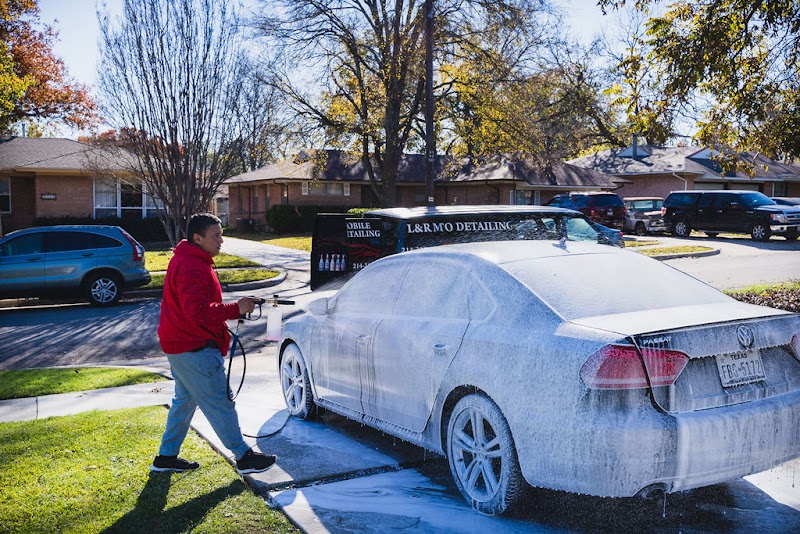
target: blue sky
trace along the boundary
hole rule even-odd
[[[80,82],[93,85],[96,77],[97,43],[99,32],[97,25],[96,6],[98,2],[107,4],[110,9],[119,11],[122,0],[39,0],[39,4],[42,20],[57,29],[59,33],[59,39],[54,48],[55,54],[64,60],[71,75]],[[597,0],[553,0],[564,10],[568,23],[582,40],[589,40],[610,24],[613,17],[603,16],[596,4]]]

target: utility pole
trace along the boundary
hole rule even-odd
[[[425,0],[424,8],[425,16],[425,41],[426,49],[425,58],[426,96],[425,117],[426,133],[425,170],[427,205],[432,208],[435,204],[434,197],[434,167],[436,155],[434,131],[433,59],[433,39],[434,23],[433,0]]]

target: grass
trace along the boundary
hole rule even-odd
[[[167,380],[160,375],[146,371],[130,368],[103,368],[83,367],[81,368],[62,368],[0,371],[0,400],[47,395],[155,382]]]
[[[659,241],[655,240],[625,240],[625,248],[634,248],[648,246],[656,245],[660,243]]]
[[[218,279],[222,285],[243,283],[270,279],[276,277],[279,273],[276,271],[265,269],[242,269],[240,270],[223,270],[217,271]],[[151,273],[151,282],[141,289],[159,289],[163,288],[165,273]]]
[[[149,271],[166,271],[169,261],[173,255],[173,250],[155,250],[155,251],[145,251],[145,268]],[[257,267],[261,265],[245,258],[224,253],[221,253],[214,257],[214,263],[217,268],[228,268]]]
[[[295,234],[281,235],[252,232],[245,233],[231,230],[232,231],[226,231],[226,235],[237,238],[260,242],[266,244],[301,250],[311,252],[311,234]]]
[[[282,514],[270,509],[240,478],[229,464],[192,430],[186,438],[181,455],[201,463],[200,469],[182,474],[150,474],[149,467],[164,428],[167,410],[162,406],[119,410],[90,412],[78,415],[31,421],[0,424],[0,485],[3,489],[3,497],[0,501],[0,531],[11,533],[67,532],[151,533],[182,532],[246,533],[255,532],[298,532]]]
[[[678,254],[702,252],[710,251],[715,249],[710,247],[691,245],[680,245],[682,246],[660,247],[643,249],[635,251],[647,256],[656,256],[672,254]]]

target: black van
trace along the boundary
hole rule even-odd
[[[342,214],[318,214],[315,221],[311,255],[311,290],[316,289],[334,280],[343,279],[381,257],[413,249],[446,244],[467,242],[530,239],[535,240],[555,240],[594,241],[624,248],[622,233],[593,222],[580,212],[548,206],[491,206],[452,206],[380,209],[368,212],[361,216]]]

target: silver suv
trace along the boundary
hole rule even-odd
[[[144,248],[126,231],[116,226],[50,226],[30,228],[13,232],[0,239],[0,298],[39,297],[55,297],[75,295],[83,295],[91,304],[101,306],[114,304],[118,301],[123,290],[148,284],[152,278],[144,266]]]

